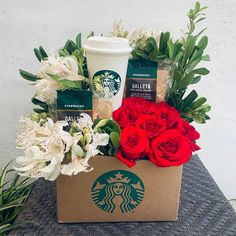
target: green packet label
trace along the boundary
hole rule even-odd
[[[57,91],[57,112],[58,120],[64,120],[68,122],[70,125],[73,121],[77,121],[80,117],[81,112],[82,113],[86,113],[90,115],[92,118],[92,92],[90,91],[67,90],[66,90],[62,91]]]
[[[126,97],[131,97],[136,96],[145,98],[147,100],[156,102],[157,84],[157,79],[158,63],[156,62],[144,60],[134,60],[130,59],[128,65],[126,81]]]

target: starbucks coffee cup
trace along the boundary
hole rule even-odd
[[[117,109],[121,106],[123,95],[125,83],[129,55],[132,49],[129,44],[129,42],[127,39],[116,37],[108,37],[96,36],[88,38],[84,46],[85,54],[86,52],[88,70],[89,74],[89,78],[92,80],[94,97],[102,99],[110,99],[112,102],[112,109],[113,111]]]

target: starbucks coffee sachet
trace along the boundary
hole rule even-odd
[[[90,91],[69,90],[63,90],[65,91],[57,91],[57,112],[58,120],[62,120],[67,121],[70,126],[73,121],[78,121],[79,118],[81,113],[86,113],[92,117],[92,92]]]
[[[130,59],[128,63],[128,67],[126,81],[125,93],[125,97],[135,97],[133,96],[141,97],[149,101],[158,102],[164,101],[169,88],[169,77],[171,65],[163,61],[159,62],[144,60]]]

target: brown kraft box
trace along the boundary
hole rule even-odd
[[[148,160],[139,160],[134,167],[130,168],[114,157],[100,156],[95,156],[90,163],[94,170],[88,173],[81,173],[75,176],[70,176],[60,175],[56,182],[57,190],[57,217],[59,223],[82,222],[114,222],[137,221],[176,221],[178,216],[178,211],[182,173],[182,166],[161,168],[156,166]]]

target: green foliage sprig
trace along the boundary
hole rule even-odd
[[[196,91],[193,90],[186,96],[187,89],[190,85],[198,83],[202,77],[208,74],[209,70],[204,67],[197,67],[201,61],[209,61],[210,59],[209,55],[205,55],[204,53],[208,43],[208,38],[205,36],[200,37],[206,29],[206,27],[195,34],[196,26],[198,23],[206,19],[204,11],[208,7],[201,7],[200,3],[196,1],[194,9],[190,9],[187,15],[189,20],[188,30],[180,40],[173,41],[169,32],[162,32],[159,40],[152,36],[147,38],[144,37],[137,40],[132,52],[133,59],[142,59],[156,61],[161,61],[166,60],[173,64],[172,77],[172,84],[167,101],[170,105],[174,106],[188,122],[194,121],[198,123],[204,123],[210,118],[206,113],[210,111],[211,107],[206,103],[207,99],[204,97],[199,97]]]
[[[8,175],[13,171],[13,170],[9,168],[10,163],[5,167],[0,174],[0,235],[4,235],[9,231],[17,227],[23,223],[27,223],[26,222],[16,223],[18,224],[13,224],[14,221],[22,209],[22,206],[23,208],[25,202],[32,191],[33,188],[35,184],[34,182],[29,183],[29,179],[28,178],[24,179],[21,179],[19,175],[15,174],[13,178],[11,180],[7,180]]]
[[[108,145],[104,146],[100,146],[99,149],[104,155],[113,156],[115,156],[117,153],[119,147],[120,139],[120,128],[118,124],[112,120],[108,119],[96,119],[94,122],[93,126],[94,130],[100,133],[105,133],[109,135],[109,141]]]
[[[209,73],[208,69],[204,67],[200,67],[196,68],[201,61],[210,61],[209,55],[205,55],[204,53],[208,43],[208,38],[205,36],[200,37],[206,28],[195,34],[196,24],[206,19],[205,14],[202,12],[208,7],[201,7],[200,3],[196,2],[194,9],[190,9],[188,13],[189,22],[188,26],[188,30],[185,35],[181,40],[182,47],[181,48],[181,53],[175,65],[173,72],[173,80],[172,85],[168,99],[168,103],[173,106],[180,111],[183,118],[190,122],[194,121],[198,123],[205,123],[207,119],[211,119],[206,113],[210,111],[211,107],[206,103],[207,99],[204,97],[198,97],[197,91],[193,90],[186,96],[185,96],[188,86],[198,83],[201,79],[201,78]]]

